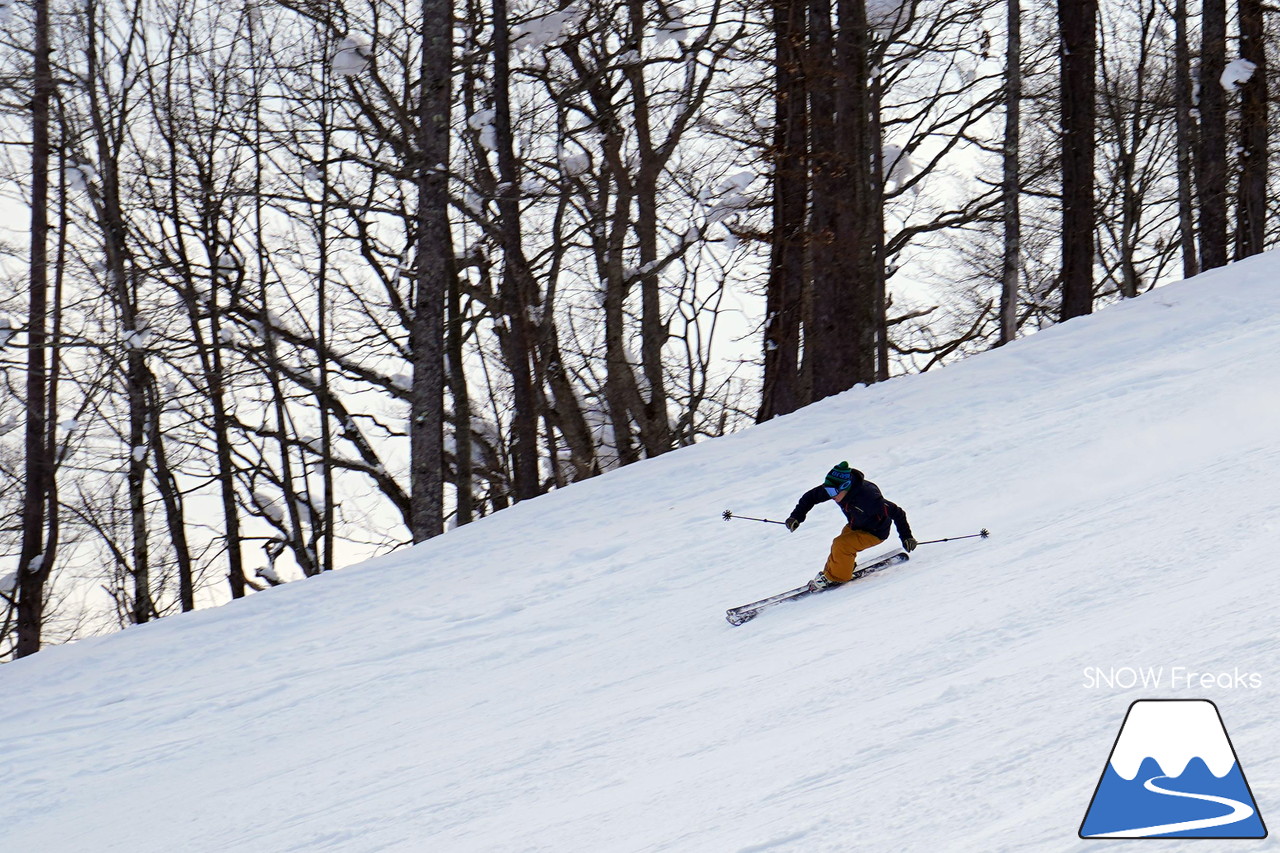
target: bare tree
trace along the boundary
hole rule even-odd
[[[112,13],[92,0],[84,6],[85,36],[85,65],[83,87],[87,95],[87,123],[97,182],[85,182],[93,206],[103,246],[107,298],[118,314],[117,321],[124,332],[122,377],[127,401],[129,458],[127,476],[131,542],[129,569],[133,584],[129,618],[138,624],[158,615],[151,587],[151,559],[146,499],[148,424],[159,414],[150,408],[147,392],[151,379],[140,337],[145,334],[136,269],[129,244],[129,226],[123,206],[121,156],[127,156],[126,133],[133,111],[132,91],[115,89],[112,71],[104,67],[112,58],[106,55],[113,41],[104,23]],[[119,76],[126,79],[134,72],[135,50],[141,43],[141,5],[134,5],[120,23],[127,36],[113,60],[119,63]]]
[[[758,421],[796,410],[803,404],[800,369],[801,322],[805,285],[805,245],[807,241],[808,181],[808,115],[804,69],[805,35],[805,4],[800,0],[776,0],[770,5],[774,58],[774,134],[768,158],[772,166],[772,239],[765,311],[763,384]]]
[[[1061,60],[1062,184],[1062,293],[1061,316],[1063,320],[1091,313],[1094,295],[1093,270],[1094,266],[1095,186],[1094,166],[1096,119],[1095,93],[1096,89],[1097,0],[1058,0],[1062,56]]]
[[[813,317],[806,336],[806,349],[818,355],[812,363],[813,399],[819,399],[877,379],[877,263],[884,234],[878,232],[880,202],[873,167],[878,146],[873,136],[871,84],[871,37],[864,0],[839,0],[836,5],[835,32],[828,45],[825,35],[814,34],[813,50],[818,53],[813,84],[819,100],[810,103],[815,116],[830,102],[834,118],[826,151],[814,145],[815,180],[813,191],[831,205],[828,222],[815,222],[813,266]],[[827,10],[814,6],[814,15],[824,16]]]
[[[1020,197],[1022,189],[1020,162],[1020,135],[1022,88],[1022,14],[1020,0],[1007,0],[1006,28],[1005,117],[1002,193],[1004,241],[1001,276],[1000,327],[999,344],[1009,343],[1016,338],[1018,329],[1019,282],[1022,266]]]
[[[443,401],[444,381],[443,314],[454,262],[449,220],[448,172],[451,120],[452,39],[453,10],[451,0],[421,0],[421,57],[417,114],[417,226],[416,259],[417,271],[412,339],[414,373],[411,418],[411,491],[413,498],[411,533],[417,542],[443,531]]]
[[[1240,58],[1252,64],[1252,74],[1241,88],[1239,163],[1240,173],[1238,186],[1236,244],[1235,258],[1239,259],[1260,253],[1265,248],[1269,151],[1268,102],[1269,93],[1265,25],[1265,4],[1260,0],[1239,0]]]
[[[1199,242],[1201,268],[1207,271],[1227,264],[1227,215],[1228,183],[1226,142],[1227,136],[1227,112],[1225,92],[1219,80],[1225,68],[1226,36],[1226,0],[1202,0],[1202,39],[1197,90],[1199,94],[1199,144],[1195,168],[1199,203]]]
[[[39,650],[45,615],[46,585],[55,563],[57,540],[56,504],[53,500],[54,450],[51,440],[51,409],[49,397],[50,344],[48,333],[50,298],[48,239],[49,226],[50,104],[55,90],[51,57],[49,0],[33,0],[34,18],[31,115],[31,205],[27,380],[26,387],[25,496],[23,506],[22,546],[18,564],[17,640],[15,655],[22,658]]]
[[[1105,297],[1114,293],[1129,299],[1160,282],[1178,249],[1173,230],[1178,217],[1173,170],[1176,160],[1176,125],[1169,106],[1170,63],[1161,48],[1167,37],[1159,1],[1144,0],[1107,11],[1100,28],[1097,138],[1102,152],[1097,170],[1100,184],[1097,202],[1100,214],[1097,232],[1099,262],[1103,273],[1094,296]]]
[[[1189,39],[1187,26],[1188,12],[1186,0],[1175,0],[1171,15],[1175,27],[1174,44],[1175,56],[1174,98],[1176,145],[1176,164],[1178,197],[1179,244],[1184,278],[1190,278],[1200,271],[1196,242],[1194,173],[1197,125],[1193,117],[1194,100]]]
[[[498,170],[496,191],[503,262],[499,299],[505,320],[496,327],[504,348],[506,367],[511,378],[513,409],[512,428],[512,475],[515,499],[531,499],[542,491],[539,464],[538,426],[541,413],[534,382],[537,335],[529,311],[541,301],[524,252],[521,211],[518,200],[521,181],[512,132],[509,22],[506,0],[493,0],[493,71],[492,92],[494,108],[493,130]]]

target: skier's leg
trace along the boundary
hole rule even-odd
[[[846,524],[832,543],[830,554],[824,568],[824,573],[828,579],[836,583],[845,583],[852,579],[856,564],[856,554],[885,541],[865,531],[854,531]]]

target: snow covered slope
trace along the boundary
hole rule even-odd
[[[218,851],[883,851],[1112,850],[1076,835],[1130,701],[1153,697],[1209,698],[1217,703],[1264,819],[1280,820],[1280,636],[1280,445],[1280,256],[1270,255],[1195,278],[940,371],[850,392],[787,417],[533,500],[413,549],[229,605],[58,649],[0,668],[0,771],[5,797],[1,851]],[[723,510],[780,519],[832,464],[847,458],[907,509],[919,539],[992,530],[992,539],[922,546],[910,563],[827,595],[780,607],[737,629],[724,622],[724,609],[797,585],[816,573],[841,522],[834,505],[819,506],[800,530],[719,518]],[[1097,676],[1140,666],[1161,683],[1125,689]]]

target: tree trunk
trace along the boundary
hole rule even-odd
[[[612,427],[614,445],[618,465],[627,465],[640,460],[640,455],[632,434],[631,413],[638,408],[639,392],[626,342],[627,330],[625,306],[629,285],[623,267],[623,257],[629,211],[633,196],[624,175],[618,175],[618,195],[603,252],[605,293],[603,298],[606,360],[605,401]],[[613,152],[612,161],[622,162],[621,136],[615,130],[607,130],[604,145]]]
[[[449,293],[446,344],[448,349],[449,383],[453,405],[454,432],[456,525],[461,526],[474,520],[474,465],[471,426],[471,406],[463,358],[463,322],[460,286],[456,275],[451,275],[448,282]]]
[[[506,0],[493,0],[494,52],[493,94],[494,98],[494,136],[497,149],[498,177],[497,197],[504,263],[500,286],[501,302],[508,327],[504,337],[506,367],[511,377],[513,409],[511,423],[513,488],[516,501],[536,497],[541,491],[538,452],[538,394],[533,381],[536,336],[529,313],[537,303],[533,280],[523,253],[523,240],[519,201],[520,179],[512,134],[510,108],[510,68],[509,24]]]
[[[118,312],[121,326],[127,335],[140,332],[138,298],[135,278],[130,275],[128,237],[121,196],[118,154],[122,146],[122,135],[115,120],[110,120],[99,93],[99,20],[95,3],[85,9],[87,78],[90,82],[87,92],[100,187],[90,189],[101,234],[108,282],[108,294]],[[157,614],[150,587],[149,535],[145,499],[147,474],[146,449],[149,419],[158,415],[149,408],[146,392],[149,374],[144,347],[130,345],[125,355],[124,383],[129,415],[128,425],[130,456],[126,475],[132,540],[132,566],[130,570],[134,587],[130,618],[134,624],[145,623]]]
[[[49,288],[47,242],[49,226],[48,200],[50,144],[50,107],[53,90],[53,79],[50,58],[50,21],[48,0],[36,0],[33,4],[35,23],[33,59],[31,225],[26,418],[25,441],[25,486],[22,521],[22,541],[18,564],[18,612],[15,657],[24,657],[40,650],[44,620],[45,588],[55,557],[46,551],[46,511],[54,470],[53,448],[48,441],[49,418],[46,356]]]
[[[875,349],[875,381],[888,381],[890,367],[890,349],[888,317],[887,265],[886,260],[884,204],[885,171],[883,129],[881,122],[881,106],[883,99],[883,72],[878,70],[873,73],[870,68],[882,68],[883,56],[877,55],[874,62],[868,61],[869,87],[869,104],[868,123],[872,160],[870,174],[871,233],[867,236],[871,246],[871,271],[874,291],[873,318]]]
[[[1195,224],[1195,188],[1193,182],[1193,152],[1196,148],[1196,125],[1192,116],[1193,100],[1190,52],[1187,30],[1187,15],[1186,0],[1176,0],[1174,16],[1175,36],[1175,111],[1179,236],[1184,279],[1199,274]]]
[[[294,502],[295,536],[303,546],[299,562],[305,571],[321,572],[334,570],[335,495],[333,461],[334,456],[332,427],[331,380],[329,353],[329,297],[328,286],[330,255],[329,205],[330,167],[333,127],[330,115],[331,83],[331,66],[326,64],[323,73],[323,97],[321,105],[321,181],[320,210],[317,218],[318,248],[316,329],[318,373],[317,406],[319,411],[321,451],[319,460],[323,506],[317,510],[307,469],[303,466],[302,475],[305,491],[303,496],[310,513],[311,534],[304,538],[302,520]],[[318,538],[324,539],[318,554],[314,546]],[[255,158],[259,156],[261,145],[255,145]],[[262,289],[265,294],[266,286],[264,267]],[[250,26],[251,39],[255,28]]]
[[[554,404],[546,413],[568,446],[574,481],[585,480],[600,473],[594,440],[582,410],[582,405],[571,378],[566,370],[559,340],[557,326],[552,316],[553,302],[553,288],[548,287],[543,310],[543,320],[540,327],[539,350],[547,384],[551,389]]]
[[[453,10],[450,0],[422,0],[420,90],[417,117],[417,198],[416,289],[411,337],[414,372],[411,409],[411,536],[417,543],[443,531],[443,402],[444,380],[443,314],[453,262],[448,210],[448,181]]]
[[[833,262],[837,253],[834,243],[838,201],[841,189],[836,153],[834,41],[831,0],[809,0],[808,15],[809,38],[805,76],[809,107],[811,197],[807,249],[808,284],[803,300],[802,404],[807,404],[828,394],[818,392],[818,376],[825,371],[822,365],[829,351],[829,326],[824,315],[829,290],[840,285],[839,278],[833,278]]]
[[[150,449],[154,464],[156,485],[165,510],[166,519],[178,567],[179,593],[180,606],[185,613],[195,609],[195,590],[194,567],[186,534],[186,525],[182,494],[176,478],[169,464],[163,429],[159,419],[163,409],[154,378],[148,371],[146,387],[150,409],[156,414],[149,424]]]
[[[147,423],[159,414],[148,406],[146,391],[149,373],[144,348],[134,345],[127,351],[124,378],[128,403],[130,456],[127,474],[133,545],[132,549],[134,592],[132,619],[135,624],[144,623],[157,614],[151,594],[150,582],[147,512],[145,505]],[[120,201],[118,164],[113,156],[113,147],[100,126],[98,136],[99,172],[102,179],[102,199],[99,214],[111,291],[119,311],[122,328],[128,331],[139,331],[138,296],[134,279],[128,271],[126,233]]]
[[[846,171],[846,182],[835,239],[850,263],[846,268],[844,281],[835,300],[839,307],[835,314],[844,317],[845,329],[838,337],[845,344],[837,349],[837,364],[828,364],[827,393],[836,393],[858,383],[870,384],[876,382],[880,295],[880,247],[883,241],[876,166],[881,156],[874,131],[870,60],[871,36],[867,21],[865,0],[837,0],[836,66],[839,84],[836,97],[837,125],[837,149],[840,163]]]
[[[1227,203],[1226,98],[1220,79],[1225,66],[1226,32],[1226,0],[1203,0],[1202,27],[1202,44],[1199,81],[1200,146],[1196,169],[1200,207],[1200,252],[1202,269],[1206,270],[1224,266],[1227,262]]]
[[[639,161],[634,180],[637,210],[636,233],[640,264],[639,283],[641,289],[640,344],[641,371],[645,381],[647,396],[636,416],[646,456],[653,457],[672,449],[672,435],[662,354],[668,336],[661,301],[661,277],[657,270],[659,217],[658,184],[662,164],[654,149],[644,68],[637,62],[624,69],[632,90],[633,128]],[[630,49],[642,54],[645,23],[644,3],[639,0],[629,0],[631,34]]]
[[[228,563],[228,580],[233,598],[242,598],[246,593],[238,503],[236,495],[236,472],[231,443],[230,420],[227,409],[226,378],[222,356],[223,347],[219,298],[218,259],[222,250],[211,244],[208,248],[212,273],[209,290],[209,314],[210,332],[207,381],[209,398],[212,411],[217,471],[216,478],[219,483]],[[214,220],[212,216],[208,226],[211,234]]]
[[[772,154],[773,221],[769,280],[767,285],[762,399],[757,422],[794,411],[802,405],[799,383],[801,309],[805,279],[804,253],[807,234],[808,170],[808,114],[805,94],[806,82],[803,66],[805,31],[805,6],[802,0],[773,0],[772,21],[775,52],[775,121]]]
[[[1263,252],[1265,239],[1268,169],[1268,95],[1264,8],[1263,0],[1239,0],[1240,57],[1255,64],[1255,71],[1242,89],[1240,154],[1241,170],[1238,189],[1236,259],[1244,258]]]
[[[1062,56],[1061,68],[1062,178],[1062,321],[1091,313],[1093,299],[1095,175],[1094,171],[1096,119],[1095,90],[1097,0],[1058,0]]]
[[[1007,41],[1005,87],[1005,119],[1002,192],[1003,234],[1002,279],[999,344],[1004,345],[1016,339],[1018,327],[1017,318],[1021,262],[1021,227],[1020,204],[1021,187],[1020,156],[1020,125],[1022,90],[1021,57],[1021,0],[1007,0]]]
[[[837,394],[859,383],[874,383],[877,373],[877,248],[881,240],[873,164],[875,160],[870,82],[870,33],[867,25],[865,0],[837,0],[838,27],[835,35],[831,78],[834,88],[834,139],[821,188],[815,179],[814,192],[830,192],[833,209],[827,234],[815,235],[821,242],[821,255],[815,253],[813,320],[805,345],[816,353],[813,365],[813,399]],[[814,146],[815,163],[821,154]]]

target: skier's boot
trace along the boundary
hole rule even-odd
[[[809,582],[809,590],[812,592],[819,592],[834,586],[840,585],[838,583],[829,579],[823,570],[814,579]]]

